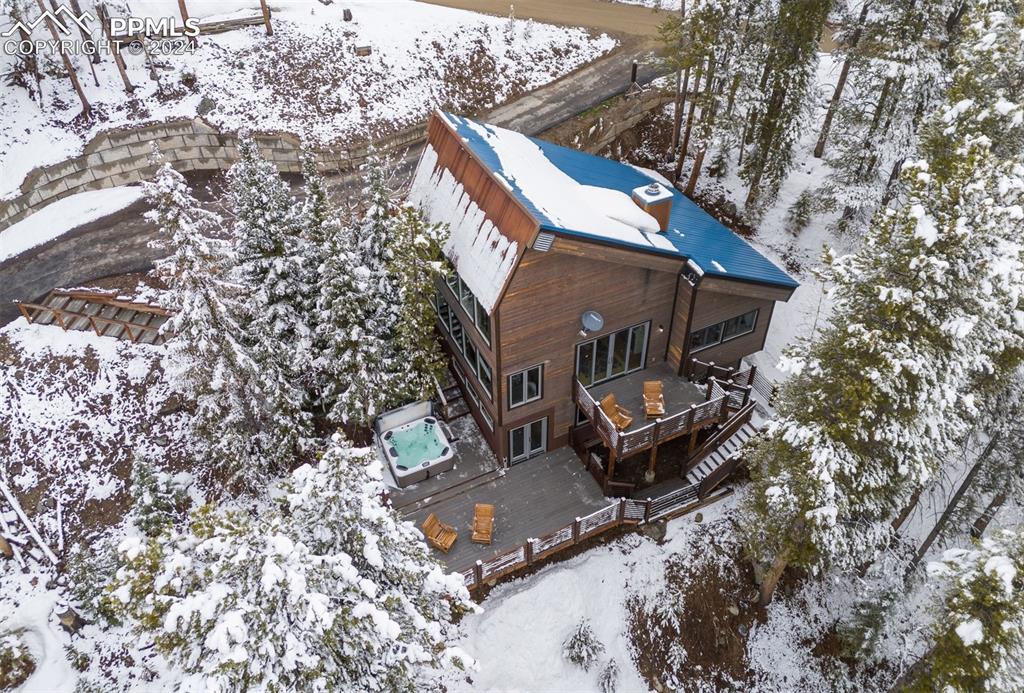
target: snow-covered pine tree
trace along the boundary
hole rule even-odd
[[[795,146],[807,122],[818,59],[818,38],[833,5],[833,0],[780,0],[773,25],[769,29],[769,41],[761,76],[756,82],[748,81],[745,88],[753,93],[744,98],[751,106],[747,140],[753,144],[740,169],[740,176],[750,185],[743,213],[754,219],[774,200],[783,179],[792,166]]]
[[[892,198],[900,184],[899,170],[904,161],[915,154],[920,137],[922,120],[935,110],[949,85],[953,46],[966,0],[937,0],[923,3],[916,0],[864,0],[868,10],[858,41],[847,50],[843,69],[849,72],[849,86],[834,109],[833,155],[828,158],[832,169],[826,187],[838,206],[844,210],[840,227],[852,231],[862,230],[877,208]]]
[[[188,528],[172,531],[157,539],[127,538],[120,547],[124,562],[111,583],[106,601],[113,611],[131,620],[141,636],[152,638],[158,650],[185,673],[184,683],[198,690],[308,690],[417,691],[431,686],[433,676],[463,669],[473,660],[450,644],[455,619],[474,608],[459,574],[446,574],[428,550],[416,528],[382,503],[381,463],[370,449],[353,449],[337,436],[316,467],[304,464],[285,479],[270,506],[250,509],[205,507],[195,512]]]
[[[788,562],[812,568],[833,564],[852,566],[871,558],[887,533],[891,518],[951,455],[979,418],[977,399],[989,382],[1007,382],[1020,365],[1024,346],[1024,244],[1024,151],[1005,153],[976,131],[977,114],[990,114],[994,103],[953,101],[932,115],[932,127],[943,127],[948,149],[933,169],[925,160],[904,167],[903,176],[909,199],[899,209],[880,211],[861,249],[850,257],[829,260],[824,276],[834,284],[835,312],[820,339],[788,360],[793,376],[779,399],[779,417],[749,451],[753,482],[745,506],[748,550],[768,570],[762,583],[762,599],[769,600],[775,584]],[[957,98],[956,86],[970,77],[958,72],[949,98]],[[989,42],[991,33],[976,39]]]
[[[276,466],[285,465],[307,445],[310,435],[310,418],[304,410],[307,395],[301,385],[302,376],[307,372],[310,355],[310,332],[305,318],[302,267],[298,248],[300,227],[299,205],[291,198],[288,187],[273,164],[262,158],[255,140],[244,133],[239,137],[239,161],[228,171],[229,199],[234,219],[231,229],[236,264],[232,272],[242,288],[235,302],[235,319],[242,329],[238,339],[256,368],[254,374],[260,382],[251,384],[250,396],[259,393],[261,447]]]
[[[432,392],[446,370],[446,360],[438,343],[435,328],[436,315],[429,299],[435,290],[434,280],[442,271],[441,248],[446,232],[442,225],[428,223],[416,207],[404,206],[393,217],[390,239],[394,249],[390,272],[400,289],[401,307],[392,343],[405,367],[392,375],[395,380],[405,380],[393,389],[393,404],[398,404],[403,400],[423,398]]]
[[[584,618],[577,625],[563,643],[562,654],[563,658],[579,666],[585,670],[589,670],[596,663],[599,656],[605,649],[604,645],[599,641],[588,620]]]
[[[173,313],[163,328],[174,337],[167,342],[168,355],[164,367],[169,380],[195,407],[190,421],[193,454],[200,460],[209,461],[221,477],[256,479],[293,458],[295,445],[288,445],[288,435],[280,435],[267,414],[268,402],[274,401],[274,393],[268,389],[264,367],[252,357],[250,344],[236,316],[245,311],[239,301],[243,290],[231,276],[235,261],[228,244],[211,237],[220,222],[219,216],[203,209],[192,195],[183,177],[167,163],[159,168],[154,181],[147,184],[146,195],[154,209],[146,215],[164,233],[169,256],[157,264],[157,271],[169,288],[161,296],[161,304]]]
[[[930,576],[945,585],[943,600],[934,620],[934,641],[919,668],[920,673],[906,690],[924,693],[939,690],[975,691],[1018,691],[1024,689],[1024,534],[1019,529],[1003,531],[982,540],[975,548],[946,551],[942,561],[929,565]]]
[[[229,197],[234,219],[231,230],[237,262],[238,279],[252,290],[250,321],[263,323],[260,337],[287,344],[292,352],[288,361],[294,361],[296,350],[303,348],[308,332],[302,316],[302,294],[301,271],[297,248],[301,226],[299,208],[274,164],[263,158],[254,139],[246,133],[241,133],[238,143],[239,160],[228,171]]]
[[[363,167],[365,180],[363,217],[333,236],[328,257],[322,266],[318,310],[318,338],[324,346],[317,358],[318,370],[324,377],[322,399],[330,420],[366,424],[386,407],[394,384],[389,378],[401,368],[393,340],[400,313],[400,291],[389,275],[389,268],[394,259],[390,238],[391,220],[397,210],[389,188],[387,167],[377,157],[370,157]]]

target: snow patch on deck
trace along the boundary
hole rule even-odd
[[[420,208],[430,222],[448,224],[450,234],[442,250],[454,264],[462,278],[488,314],[492,313],[497,301],[515,266],[517,258],[517,243],[506,238],[468,195],[459,181],[445,168],[436,169],[437,153],[429,144],[422,154],[408,197],[408,202]]]

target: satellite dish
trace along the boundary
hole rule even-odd
[[[592,310],[588,310],[583,313],[581,317],[582,326],[584,331],[589,332],[600,330],[604,325],[604,320],[600,313]]]

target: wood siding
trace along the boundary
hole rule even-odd
[[[520,204],[515,198],[472,153],[444,120],[435,114],[428,120],[428,141],[437,154],[437,166],[448,169],[462,185],[465,191],[504,236],[517,244],[517,252],[520,256],[533,240],[538,228],[538,223]]]
[[[763,348],[769,326],[774,305],[774,300],[725,293],[708,290],[701,281],[698,285],[691,332],[741,315],[755,309],[759,311],[754,329],[751,333],[731,339],[720,344],[690,354],[690,358],[696,358],[704,362],[714,361],[717,365],[728,366],[736,365],[742,357],[757,352]],[[739,282],[717,283],[715,288],[726,288],[740,284]]]
[[[684,357],[686,344],[689,338],[689,324],[693,293],[693,286],[685,278],[679,277],[678,287],[672,320],[672,324],[667,351],[667,360],[675,372],[679,372],[680,362]]]
[[[549,415],[549,448],[567,444],[569,428],[574,424],[575,408],[572,399],[576,344],[649,320],[651,326],[646,365],[650,366],[664,360],[675,295],[677,273],[597,260],[559,252],[542,253],[530,249],[521,259],[498,310],[501,332],[497,340],[502,370],[497,384],[502,421],[521,422]],[[507,376],[538,364],[544,364],[543,397],[539,400],[508,410]],[[580,337],[580,314],[590,309],[600,312],[606,321],[602,331]],[[502,448],[508,446],[504,435],[500,436]]]

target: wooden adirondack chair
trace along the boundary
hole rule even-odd
[[[457,533],[454,527],[443,523],[437,518],[436,514],[431,513],[422,524],[422,530],[429,543],[436,548],[446,553],[450,550],[457,538]]]
[[[475,504],[474,510],[473,529],[471,540],[475,543],[488,544],[492,544],[492,537],[494,521],[494,506],[489,504]]]
[[[617,430],[621,431],[629,427],[633,423],[633,418],[630,412],[624,408],[618,405],[614,393],[608,393],[600,402],[600,407],[616,427]]]
[[[663,385],[662,381],[644,381],[643,386],[643,397],[645,414],[649,418],[665,415],[665,402],[663,392]]]

